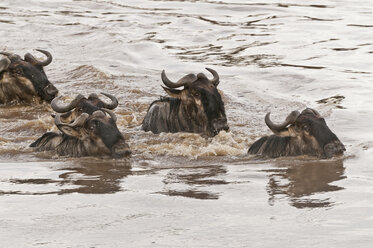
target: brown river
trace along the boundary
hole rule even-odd
[[[48,152],[35,152],[27,146],[45,132],[55,129],[49,105],[0,105],[0,247],[298,247],[373,247],[373,2],[369,0],[282,1],[278,0],[50,0],[0,0],[0,50],[23,55],[28,52],[42,58],[34,49],[45,49],[52,53],[54,60],[45,70],[50,80],[68,100],[79,94],[106,92],[118,96],[119,106],[116,110],[119,128],[126,137],[133,153],[131,158],[120,160],[93,158],[62,158]],[[164,68],[171,80],[176,80],[188,73],[206,72],[205,67],[214,68],[220,75],[220,90],[225,103],[230,131],[207,139],[195,134],[154,134],[141,131],[139,127],[150,103],[164,94],[161,86],[160,73]],[[347,150],[343,158],[323,160],[307,157],[296,157],[266,160],[259,160],[247,155],[247,149],[257,138],[270,133],[264,122],[264,115],[271,111],[274,120],[283,120],[292,110],[303,110],[306,106],[314,108],[324,116],[329,127],[345,145]]]

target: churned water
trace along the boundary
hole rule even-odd
[[[113,160],[94,158],[59,158],[52,154],[35,152],[27,146],[45,132],[54,129],[50,106],[0,106],[0,247],[306,247],[371,247],[373,242],[373,79],[373,3],[369,1],[310,1],[238,0],[234,1],[120,0],[51,0],[39,1],[1,0],[0,5],[0,49],[22,55],[38,48],[50,51],[55,59],[45,70],[49,78],[67,99],[73,99],[78,93],[85,94],[107,92],[117,96],[120,104],[116,111],[119,128],[127,138],[134,156],[126,160]],[[206,72],[205,67],[213,68],[221,75],[219,88],[225,103],[230,130],[208,139],[195,134],[154,134],[142,132],[139,127],[150,103],[162,95],[160,72],[164,69],[173,81],[188,73]],[[329,126],[346,146],[347,151],[343,159],[317,160],[305,157],[257,160],[246,155],[247,149],[258,137],[270,133],[264,123],[264,114],[270,111],[274,120],[281,120],[294,110],[301,110],[307,106],[317,109],[325,118]]]

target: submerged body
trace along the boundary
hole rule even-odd
[[[100,141],[98,142],[93,139],[83,141],[76,137],[70,136],[63,133],[48,132],[31,144],[30,147],[35,147],[37,151],[54,151],[57,155],[62,156],[76,157],[93,156],[100,156],[121,157],[130,155],[129,146],[125,142],[123,137],[122,143],[123,147],[123,151],[116,150],[106,146],[103,142]],[[117,145],[118,147],[122,144],[118,143]]]
[[[28,102],[26,103],[45,101],[50,102],[58,93],[58,91],[54,85],[50,83],[44,71],[43,67],[46,66],[52,62],[52,57],[49,52],[42,50],[38,50],[47,56],[46,61],[38,61],[30,54],[28,52],[22,60],[20,56],[13,54],[4,52],[0,52],[0,54],[5,55],[0,61],[0,104],[8,103],[13,101],[20,102]]]
[[[285,122],[279,125],[274,124],[269,118],[269,112],[266,116],[265,121],[267,125],[274,133],[274,135],[262,137],[251,145],[248,151],[249,154],[255,154],[273,158],[283,156],[293,156],[304,155],[315,156],[321,158],[330,158],[336,156],[342,155],[345,150],[344,146],[333,132],[328,127],[325,121],[316,110],[308,108],[301,112],[294,111],[288,116]]]
[[[106,104],[98,99],[97,95],[92,95],[87,99],[80,95],[76,98],[68,105],[68,109],[63,106],[57,104],[56,101],[52,102],[52,108],[61,112],[66,110],[69,112],[63,113],[59,113],[55,115],[55,124],[62,133],[48,132],[31,144],[30,147],[35,147],[37,151],[53,151],[62,156],[82,157],[83,156],[102,156],[121,157],[130,155],[129,147],[126,143],[124,137],[117,128],[116,121],[117,119],[114,113],[103,106],[114,108],[118,105],[115,97],[105,93],[114,101],[110,104]],[[74,107],[75,110],[71,111]]]
[[[199,116],[199,119],[195,118],[191,118],[189,115],[188,109],[183,105],[181,100],[177,98],[171,98],[167,97],[153,102],[149,108],[148,112],[144,119],[142,128],[146,131],[151,131],[157,134],[163,132],[169,132],[174,133],[182,131],[186,132],[201,133],[207,133],[208,131],[207,126],[202,124],[207,121],[203,115]]]
[[[153,102],[150,106],[142,124],[143,131],[150,131],[154,133],[169,132],[187,132],[198,133],[209,136],[213,136],[219,133],[219,131],[229,129],[225,112],[224,104],[217,89],[219,82],[219,76],[214,70],[207,68],[215,77],[210,81],[204,74],[200,73],[198,75],[188,74],[175,83],[170,81],[166,76],[164,70],[162,73],[162,81],[167,87],[162,87],[171,97],[165,97]],[[183,91],[175,89],[184,85]]]

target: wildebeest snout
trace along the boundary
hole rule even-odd
[[[57,89],[54,85],[50,84],[46,86],[43,90],[46,96],[46,100],[49,101],[53,100],[57,95],[58,94],[58,90]]]
[[[229,129],[229,127],[227,123],[227,118],[225,117],[221,117],[223,118],[220,118],[212,120],[212,124],[213,130],[215,134],[219,133],[219,131],[223,130],[228,131]]]
[[[335,140],[325,145],[324,148],[325,158],[330,158],[334,156],[338,156],[343,154],[346,149],[345,148],[343,144],[338,140]]]
[[[127,143],[123,140],[122,140],[116,144],[112,148],[112,156],[115,158],[119,158],[126,157],[130,156],[132,152],[131,151]]]

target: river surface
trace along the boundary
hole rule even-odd
[[[55,129],[49,105],[9,105],[0,107],[0,247],[340,247],[373,247],[373,2],[366,0],[351,1],[343,0],[308,1],[244,0],[171,1],[163,0],[46,0],[0,0],[0,49],[22,55],[29,52],[41,57],[33,48],[49,50],[55,60],[44,70],[67,101],[79,94],[107,92],[117,96],[120,104],[116,111],[119,127],[127,139],[133,153],[130,159],[118,160],[94,158],[60,158],[50,153],[35,153],[28,145],[45,132]],[[208,139],[185,133],[156,135],[141,131],[139,127],[150,103],[164,94],[161,87],[160,73],[164,69],[173,81],[189,73],[207,72],[204,67],[214,68],[221,77],[219,88],[225,103],[230,130]],[[270,133],[264,123],[264,115],[271,110],[273,120],[282,121],[292,110],[303,110],[306,106],[317,109],[325,118],[328,125],[345,145],[347,150],[343,158],[324,160],[304,157],[258,160],[246,155],[247,149],[257,138]]]

